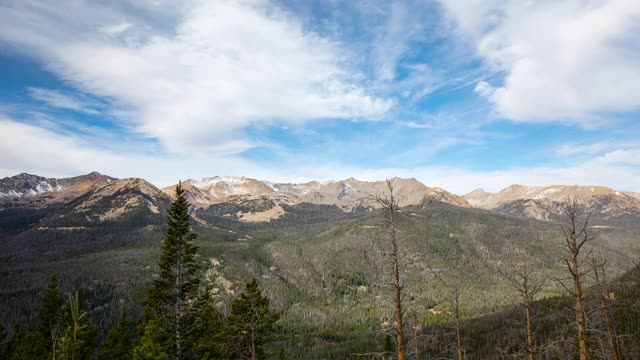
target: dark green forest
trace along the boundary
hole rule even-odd
[[[589,240],[580,256],[584,329],[578,332],[572,278],[564,259],[571,258],[561,226],[571,223],[538,221],[434,202],[419,207],[393,208],[394,222],[389,223],[389,211],[360,209],[347,214],[332,206],[304,204],[288,207],[286,216],[268,223],[248,223],[222,216],[219,208],[192,210],[183,196],[170,203],[157,203],[162,213],[134,212],[124,220],[106,221],[98,225],[72,217],[17,209],[2,220],[13,225],[3,228],[1,281],[2,359],[261,359],[398,358],[397,300],[394,296],[390,228],[396,236],[402,309],[403,357],[410,359],[489,359],[529,359],[525,309],[529,309],[533,354],[536,359],[581,359],[580,338],[584,338],[588,359],[640,359],[640,268],[635,266],[638,228],[632,221],[606,222],[595,218],[587,227]],[[520,286],[524,273],[533,293],[524,304]],[[583,239],[580,227],[587,215],[576,210],[576,241]]]

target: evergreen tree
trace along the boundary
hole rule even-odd
[[[227,328],[234,347],[233,353],[240,358],[253,360],[266,358],[263,346],[269,341],[275,322],[279,319],[280,315],[271,311],[269,298],[263,296],[258,287],[258,283],[255,279],[246,284],[246,288],[240,295],[231,305],[231,312],[227,320]]]
[[[15,324],[13,336],[7,345],[7,359],[14,360],[26,360],[48,358],[49,353],[44,350],[45,346],[43,338],[40,333],[38,323],[33,320],[29,322],[26,332],[23,324],[19,323]]]
[[[196,310],[195,315],[198,321],[197,325],[194,330],[193,336],[194,342],[190,345],[193,349],[193,358],[198,359],[216,359],[223,358],[228,351],[228,341],[224,326],[224,318],[222,314],[216,307],[208,289],[202,292],[194,306]]]
[[[159,335],[159,328],[155,320],[151,320],[146,323],[143,331],[144,333],[140,339],[139,344],[133,351],[133,360],[165,360],[166,358],[165,351],[161,344],[156,341]]]
[[[14,359],[31,359],[50,358],[54,349],[53,341],[58,335],[57,331],[61,316],[62,310],[62,298],[58,292],[58,281],[56,276],[54,275],[45,289],[43,290],[39,300],[39,309],[37,314],[33,316],[25,332],[22,325],[16,327],[13,337],[7,344],[6,357]]]
[[[0,358],[7,358],[8,336],[6,329],[3,323],[0,323]]]
[[[63,299],[58,290],[58,280],[56,275],[53,275],[48,285],[43,291],[39,302],[40,310],[39,314],[40,330],[42,336],[48,340],[47,345],[50,350],[52,343],[52,333],[58,325],[62,312]]]
[[[24,352],[23,345],[25,342],[25,338],[26,336],[23,323],[17,322],[14,326],[12,335],[7,343],[5,351],[5,357],[2,357],[7,359],[14,360],[27,359],[22,353]]]
[[[145,312],[146,321],[156,320],[158,328],[158,339],[163,346],[169,359],[184,359],[185,345],[191,341],[189,337],[196,325],[193,315],[193,302],[196,298],[200,282],[200,273],[195,258],[198,249],[192,244],[197,235],[192,232],[189,211],[190,206],[186,198],[184,189],[179,182],[176,188],[176,198],[168,210],[168,228],[165,233],[159,265],[160,275],[154,282],[147,297]]]
[[[56,359],[71,360],[86,359],[91,358],[94,353],[97,337],[97,329],[90,323],[85,299],[82,291],[77,291],[74,295],[69,294],[69,300],[65,308],[62,324],[66,327],[60,339],[57,348]]]
[[[123,308],[119,321],[109,332],[98,353],[97,358],[99,360],[126,360],[132,358],[131,344],[132,342],[132,335],[127,321],[126,310]]]

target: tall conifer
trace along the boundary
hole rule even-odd
[[[198,248],[192,244],[197,235],[192,230],[190,220],[190,206],[185,196],[185,191],[180,182],[176,188],[176,198],[168,210],[168,228],[165,233],[161,256],[158,264],[160,272],[158,278],[154,280],[146,302],[146,314],[147,320],[155,320],[158,327],[158,341],[165,350],[169,359],[185,359],[186,346],[190,341],[189,337],[196,325],[193,318],[192,303],[196,299],[200,281],[200,273],[195,258]]]
[[[279,319],[280,315],[270,310],[270,302],[269,297],[263,296],[258,286],[258,281],[254,280],[246,284],[246,288],[240,295],[231,305],[231,312],[227,320],[229,335],[235,348],[235,355],[240,358],[254,360],[267,358],[263,346],[270,340],[275,322]]]
[[[126,310],[123,309],[119,321],[109,332],[97,356],[97,360],[126,360],[132,358],[132,347],[131,349],[132,336],[127,319]]]
[[[49,283],[42,293],[39,303],[40,308],[39,312],[40,332],[44,339],[47,339],[47,349],[51,351],[52,334],[52,330],[57,327],[61,317],[62,311],[63,298],[58,291],[58,280],[56,275],[53,275]]]

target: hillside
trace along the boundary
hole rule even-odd
[[[379,208],[376,197],[384,194],[387,184],[383,181],[371,182],[361,181],[351,178],[339,181],[319,182],[315,181],[301,184],[283,183],[275,183],[243,177],[217,177],[187,180],[182,183],[186,190],[188,199],[196,208],[204,209],[221,204],[229,204],[229,208],[240,208],[245,210],[239,214],[229,212],[225,214],[241,220],[254,222],[269,221],[284,214],[283,206],[292,206],[304,203],[319,205],[328,205],[335,206],[346,212],[351,212],[358,209]],[[414,179],[392,178],[392,183],[397,192],[400,206],[420,205],[425,202],[433,201],[447,203],[463,207],[470,207],[466,200],[442,189],[428,187]],[[259,214],[253,216],[246,212],[249,203],[256,204]],[[176,185],[162,189],[170,195]]]
[[[258,277],[276,309],[283,311],[278,346],[284,346],[290,354],[311,352],[322,358],[337,358],[381,346],[375,337],[390,319],[392,305],[385,284],[388,280],[384,223],[380,210],[345,212],[336,206],[311,204],[281,205],[286,213],[267,222],[252,222],[224,215],[229,212],[260,213],[260,209],[272,209],[272,204],[257,200],[243,208],[225,209],[214,215],[215,208],[237,206],[234,202],[221,203],[195,212],[205,223],[194,222],[203,268],[216,286],[222,305],[238,292],[245,280]],[[50,274],[59,273],[63,289],[86,287],[95,323],[107,325],[117,316],[120,306],[132,306],[131,313],[140,315],[139,303],[153,274],[163,228],[161,216],[168,198],[143,180],[125,179],[89,192],[48,216],[38,226],[3,240],[1,261],[4,265],[1,284],[4,291],[0,300],[8,308],[21,310],[2,313],[3,319],[13,321],[23,318]],[[436,202],[426,202],[421,205],[403,208],[398,221],[400,234],[404,237],[403,268],[407,311],[425,322],[425,326],[449,321],[445,305],[447,288],[445,278],[465,277],[467,296],[463,303],[464,318],[470,319],[511,308],[516,300],[508,276],[513,266],[507,259],[533,257],[552,274],[560,274],[560,255],[556,250],[561,237],[555,224],[530,220]],[[620,273],[629,266],[637,228],[615,227],[601,228],[597,249],[608,257],[612,274]],[[447,259],[453,246],[467,259],[463,267],[455,269]],[[560,290],[557,284],[550,284],[544,295],[558,294]],[[114,207],[123,211],[113,213]]]
[[[606,289],[614,300],[607,306],[614,334],[617,334],[624,359],[640,359],[640,311],[637,306],[640,295],[640,267],[637,266],[610,281],[606,288],[593,286],[587,290],[586,309],[590,319],[589,344],[592,350],[590,359],[608,359],[610,354],[607,330],[599,296]],[[523,329],[524,313],[521,306],[516,306],[507,310],[465,321],[462,325],[466,347],[466,358],[494,360],[508,358],[519,358],[514,354],[526,354],[524,339],[526,335]],[[551,359],[571,359],[576,357],[574,344],[575,338],[575,314],[571,308],[573,299],[567,296],[558,296],[535,301],[533,306],[534,319],[533,324],[536,358]],[[436,339],[451,333],[451,327],[447,325],[435,325],[424,330],[428,339]],[[444,345],[422,350],[432,357],[447,357],[448,349]]]
[[[562,215],[560,206],[566,199],[575,197],[585,213],[592,212],[595,218],[606,219],[637,217],[640,213],[640,198],[634,193],[621,192],[607,187],[597,186],[575,186],[557,185],[534,187],[519,185],[513,185],[496,193],[485,192],[481,189],[477,189],[470,193],[463,196],[471,206],[496,211],[502,213],[533,218],[543,220],[556,220]]]
[[[375,197],[385,189],[382,182],[362,182],[351,179],[331,183],[275,184],[244,179],[219,178],[205,183],[186,181],[185,185],[192,195],[201,190],[200,205],[195,206],[192,215],[203,270],[215,289],[222,310],[249,278],[258,278],[275,308],[282,312],[276,347],[284,347],[289,355],[310,352],[319,358],[343,358],[349,354],[381,348],[380,331],[391,322],[392,302],[386,284],[389,280],[386,233],[382,211],[376,208]],[[107,329],[122,307],[127,307],[134,316],[141,316],[140,302],[154,273],[171,193],[169,188],[161,190],[142,179],[111,179],[68,201],[25,210],[39,211],[35,217],[21,217],[22,213],[2,211],[0,218],[14,224],[18,218],[24,224],[1,236],[0,261],[3,265],[0,275],[0,303],[5,310],[0,314],[3,321],[11,323],[27,318],[50,274],[58,273],[63,291],[86,288],[93,322]],[[397,221],[399,235],[403,238],[401,254],[406,311],[423,329],[432,328],[435,334],[445,335],[450,318],[446,307],[448,283],[452,279],[464,279],[463,317],[475,330],[467,336],[478,339],[493,332],[483,328],[488,322],[473,319],[503,319],[518,300],[511,286],[511,273],[520,259],[533,259],[548,276],[562,276],[562,253],[557,250],[562,241],[556,217],[543,221],[509,211],[472,208],[443,191],[425,186],[415,180],[395,178],[393,183],[402,205]],[[607,257],[609,273],[613,276],[623,273],[632,263],[637,246],[638,223],[599,218],[589,230],[599,233],[594,251]],[[556,282],[549,282],[542,296],[557,296],[562,289]],[[457,267],[449,260],[453,250],[465,260]],[[473,341],[468,353],[487,354],[476,348]]]
[[[27,229],[70,202],[92,190],[107,184],[117,179],[95,172],[75,177],[56,179],[23,173],[15,176],[0,179],[0,234],[10,234]]]
[[[0,179],[0,207],[17,206],[41,207],[55,203],[64,203],[74,199],[92,189],[99,187],[117,179],[95,172],[75,177],[58,179],[52,178],[45,178],[40,176],[23,173],[15,176]]]

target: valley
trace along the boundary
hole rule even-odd
[[[204,277],[213,287],[217,305],[224,314],[244,283],[255,277],[274,308],[282,313],[272,347],[285,349],[289,357],[304,353],[306,358],[342,358],[383,348],[382,332],[393,322],[393,299],[389,290],[390,274],[384,215],[375,198],[384,193],[384,182],[364,182],[353,179],[323,183],[279,184],[245,178],[216,177],[182,182],[192,207],[191,218]],[[433,335],[450,336],[451,314],[448,307],[450,281],[462,281],[461,316],[476,332],[481,326],[477,319],[510,316],[519,299],[513,288],[513,275],[524,258],[531,261],[550,279],[564,276],[559,204],[565,198],[575,193],[584,213],[593,212],[590,229],[597,233],[593,253],[606,260],[609,277],[616,278],[632,268],[639,249],[640,198],[605,188],[564,187],[560,192],[552,188],[509,188],[495,195],[477,191],[462,197],[424,185],[414,179],[392,179],[399,202],[397,229],[402,242],[401,257],[405,312],[412,323],[408,330],[409,336]],[[51,274],[58,274],[62,291],[85,288],[92,321],[101,329],[108,329],[124,307],[137,318],[143,315],[140,304],[154,275],[173,187],[160,189],[142,179],[117,179],[94,173],[76,178],[53,180],[23,174],[0,181],[0,244],[2,321],[8,324],[27,320]],[[475,339],[480,333],[466,333],[468,359],[487,358],[487,345]],[[559,282],[548,280],[539,296],[548,302],[565,294]],[[434,356],[446,356],[450,349],[441,343],[428,347]],[[451,262],[452,250],[465,261]],[[521,344],[513,343],[511,352],[522,351]]]

